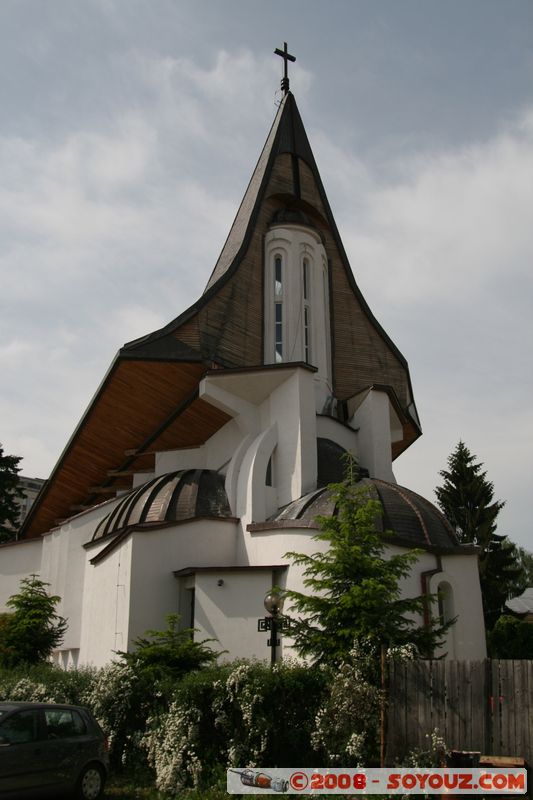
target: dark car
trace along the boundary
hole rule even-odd
[[[107,742],[104,733],[88,709],[69,705],[19,702],[0,702],[0,798],[51,797],[66,793],[73,794],[81,800],[98,800],[102,795],[108,768]]]

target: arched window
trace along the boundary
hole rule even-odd
[[[454,604],[453,591],[451,585],[446,581],[444,581],[439,584],[437,592],[440,623],[443,625],[449,622],[455,618]]]

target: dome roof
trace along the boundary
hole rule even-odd
[[[403,546],[447,552],[467,549],[461,546],[452,528],[444,516],[432,503],[409,489],[377,479],[364,477],[357,484],[361,487],[366,487],[371,497],[380,501],[384,511],[380,527],[389,541]],[[333,489],[319,488],[285,507],[266,524],[272,527],[295,527],[298,522],[304,527],[314,527],[316,515],[333,515],[336,511]],[[386,531],[392,531],[393,535],[389,538]]]
[[[94,534],[93,541],[133,526],[154,527],[166,523],[179,522],[200,517],[231,518],[232,514],[225,489],[224,476],[212,470],[181,470],[156,477],[125,495],[110,514],[101,521]]]

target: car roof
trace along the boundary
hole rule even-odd
[[[13,710],[22,708],[43,709],[53,708],[67,710],[71,709],[76,710],[82,709],[86,711],[85,707],[66,704],[40,702],[20,701],[10,701],[0,701],[0,710]]]

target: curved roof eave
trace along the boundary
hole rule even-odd
[[[97,389],[82,414],[80,419],[62,451],[48,479],[43,485],[28,513],[20,530],[19,535],[23,537],[30,529],[34,520],[63,466],[65,461],[75,446],[79,436],[90,419],[93,410],[107,390],[115,373],[121,364],[133,361],[138,363],[143,362],[165,361],[174,363],[178,362],[194,364],[201,362],[201,356],[192,349],[175,339],[177,347],[173,355],[165,356],[162,352],[159,357],[151,357],[138,352],[131,354],[124,352],[124,347],[117,352]],[[182,357],[177,354],[179,349]]]
[[[73,432],[68,440],[59,457],[49,477],[42,487],[36,499],[32,505],[28,513],[20,530],[21,537],[30,528],[32,521],[46,496],[67,455],[73,446],[78,434],[89,415],[92,408],[104,391],[109,380],[116,368],[120,357],[120,350],[115,356],[104,377],[88,404]]]

